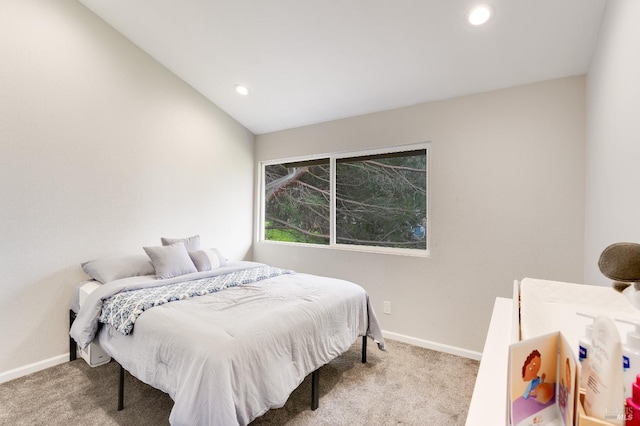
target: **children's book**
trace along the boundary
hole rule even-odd
[[[577,367],[574,354],[564,336],[559,332],[549,334],[529,339],[512,344],[509,349],[508,400],[508,418],[510,426],[573,426],[575,421],[577,390]]]

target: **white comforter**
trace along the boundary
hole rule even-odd
[[[187,300],[168,303],[145,311],[137,320],[132,333],[126,336],[106,325],[99,330],[99,341],[103,348],[127,370],[141,380],[169,394],[175,403],[169,419],[172,425],[245,425],[272,408],[282,407],[291,393],[307,375],[346,351],[362,334],[371,337],[384,349],[384,340],[366,293],[360,286],[346,281],[304,274],[294,274],[280,276]],[[112,286],[119,290],[128,286],[116,281],[103,285],[98,295],[91,294],[83,306],[70,332],[81,346],[91,339],[102,298],[114,291],[104,287]],[[140,286],[140,279],[131,281]]]

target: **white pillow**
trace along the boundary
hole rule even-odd
[[[217,268],[226,264],[226,260],[216,248],[211,249],[207,249],[195,251],[189,251],[189,255],[194,264],[199,272],[211,270]]]
[[[161,242],[163,246],[167,246],[176,243],[183,242],[185,246],[188,251],[196,251],[200,249],[200,236],[195,234],[194,236],[183,238],[168,238],[162,237]]]
[[[143,247],[155,269],[156,277],[162,279],[170,278],[190,273],[197,272],[196,268],[187,251],[183,242],[179,242],[171,245],[151,247]]]
[[[153,275],[155,272],[154,267],[147,256],[141,254],[137,255],[111,257],[89,261],[81,264],[83,270],[95,280],[104,283],[115,280],[134,276]]]

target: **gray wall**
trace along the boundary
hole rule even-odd
[[[429,258],[376,254],[311,247],[300,248],[287,245],[259,242],[254,245],[254,259],[304,272],[323,274],[355,281],[368,290],[384,330],[391,336],[426,346],[473,356],[482,350],[495,296],[511,297],[513,280],[528,277],[576,282],[583,279],[585,123],[585,77],[572,77],[421,105],[256,136],[256,160],[260,161],[304,155],[431,141],[430,201],[431,205],[431,253]],[[383,300],[392,302],[392,315],[383,315]]]
[[[73,286],[84,277],[79,262],[108,255],[143,253],[142,245],[159,245],[161,236],[178,237],[200,233],[205,246],[218,246],[230,259],[250,258],[253,227],[254,136],[74,0],[8,0],[0,2],[0,272],[0,381],[26,372],[34,362],[40,367],[63,360],[68,350],[67,317]]]
[[[640,78],[640,28],[635,20],[640,14],[640,2],[623,0],[609,0],[600,31],[597,48],[588,75],[588,88],[586,188],[586,233],[585,256],[585,281],[593,284],[610,285],[610,281],[601,274],[597,266],[599,255],[609,244],[622,241],[640,242]]]

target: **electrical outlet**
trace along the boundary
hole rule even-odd
[[[391,314],[391,302],[387,301],[384,301],[383,309],[383,313],[386,314]]]

